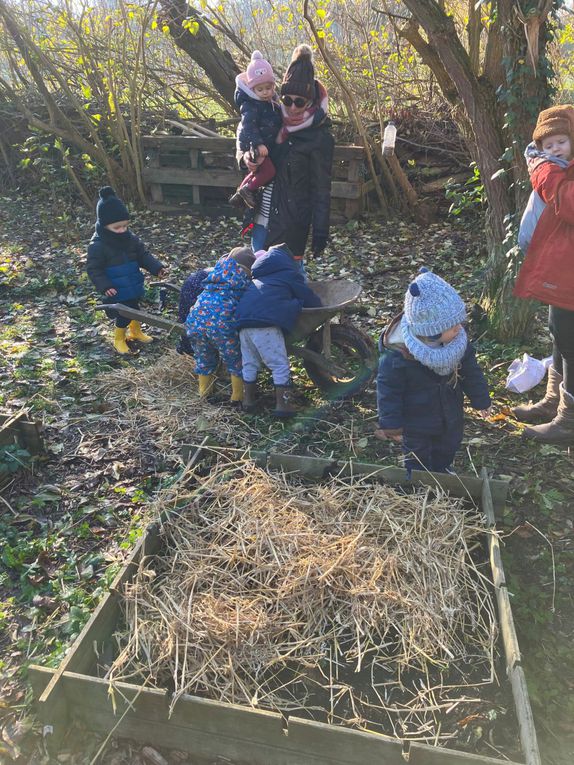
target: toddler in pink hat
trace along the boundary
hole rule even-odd
[[[275,174],[275,168],[269,156],[282,123],[281,109],[275,89],[275,77],[270,63],[264,59],[261,51],[255,50],[252,54],[247,70],[236,77],[235,103],[240,112],[241,120],[237,132],[237,152],[240,157],[247,155],[255,159],[257,170],[247,175],[236,192],[229,200],[233,205],[255,207],[257,202],[256,191],[270,182]]]

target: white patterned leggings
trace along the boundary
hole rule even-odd
[[[240,330],[240,339],[244,382],[251,383],[255,381],[263,363],[272,373],[274,385],[279,386],[286,386],[290,384],[290,366],[283,333],[278,327],[266,327],[264,328],[246,328]]]

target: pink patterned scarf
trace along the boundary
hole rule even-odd
[[[290,116],[285,106],[281,103],[281,111],[283,122],[276,139],[276,143],[280,144],[288,138],[289,134],[318,124],[324,119],[328,112],[328,94],[324,86],[316,79],[316,89],[318,96],[312,104],[303,112],[296,117]]]

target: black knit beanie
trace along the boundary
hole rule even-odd
[[[281,88],[281,95],[300,96],[310,100],[315,99],[315,75],[313,61],[313,54],[311,48],[307,45],[303,44],[296,47],[293,52],[291,62],[284,76]]]
[[[106,226],[119,221],[129,220],[130,216],[129,212],[124,203],[117,197],[113,188],[109,186],[107,186],[100,189],[99,194],[99,199],[96,208],[97,221],[101,226]]]

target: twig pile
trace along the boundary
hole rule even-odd
[[[455,735],[437,719],[441,710],[478,699],[458,690],[466,686],[466,665],[493,679],[494,612],[487,582],[473,562],[469,548],[484,529],[476,515],[469,515],[459,503],[444,495],[400,494],[388,486],[357,479],[351,482],[334,479],[320,486],[295,486],[280,475],[270,475],[248,462],[218,467],[198,488],[186,488],[186,478],[159,499],[155,510],[171,511],[163,527],[166,556],[145,560],[124,595],[128,636],[118,636],[123,647],[109,674],[113,680],[152,678],[156,684],[173,688],[172,707],[183,693],[204,695],[219,700],[274,709],[314,711],[319,718],[388,730],[388,719],[395,735],[442,743]],[[398,688],[402,696],[391,704],[390,697]]]

